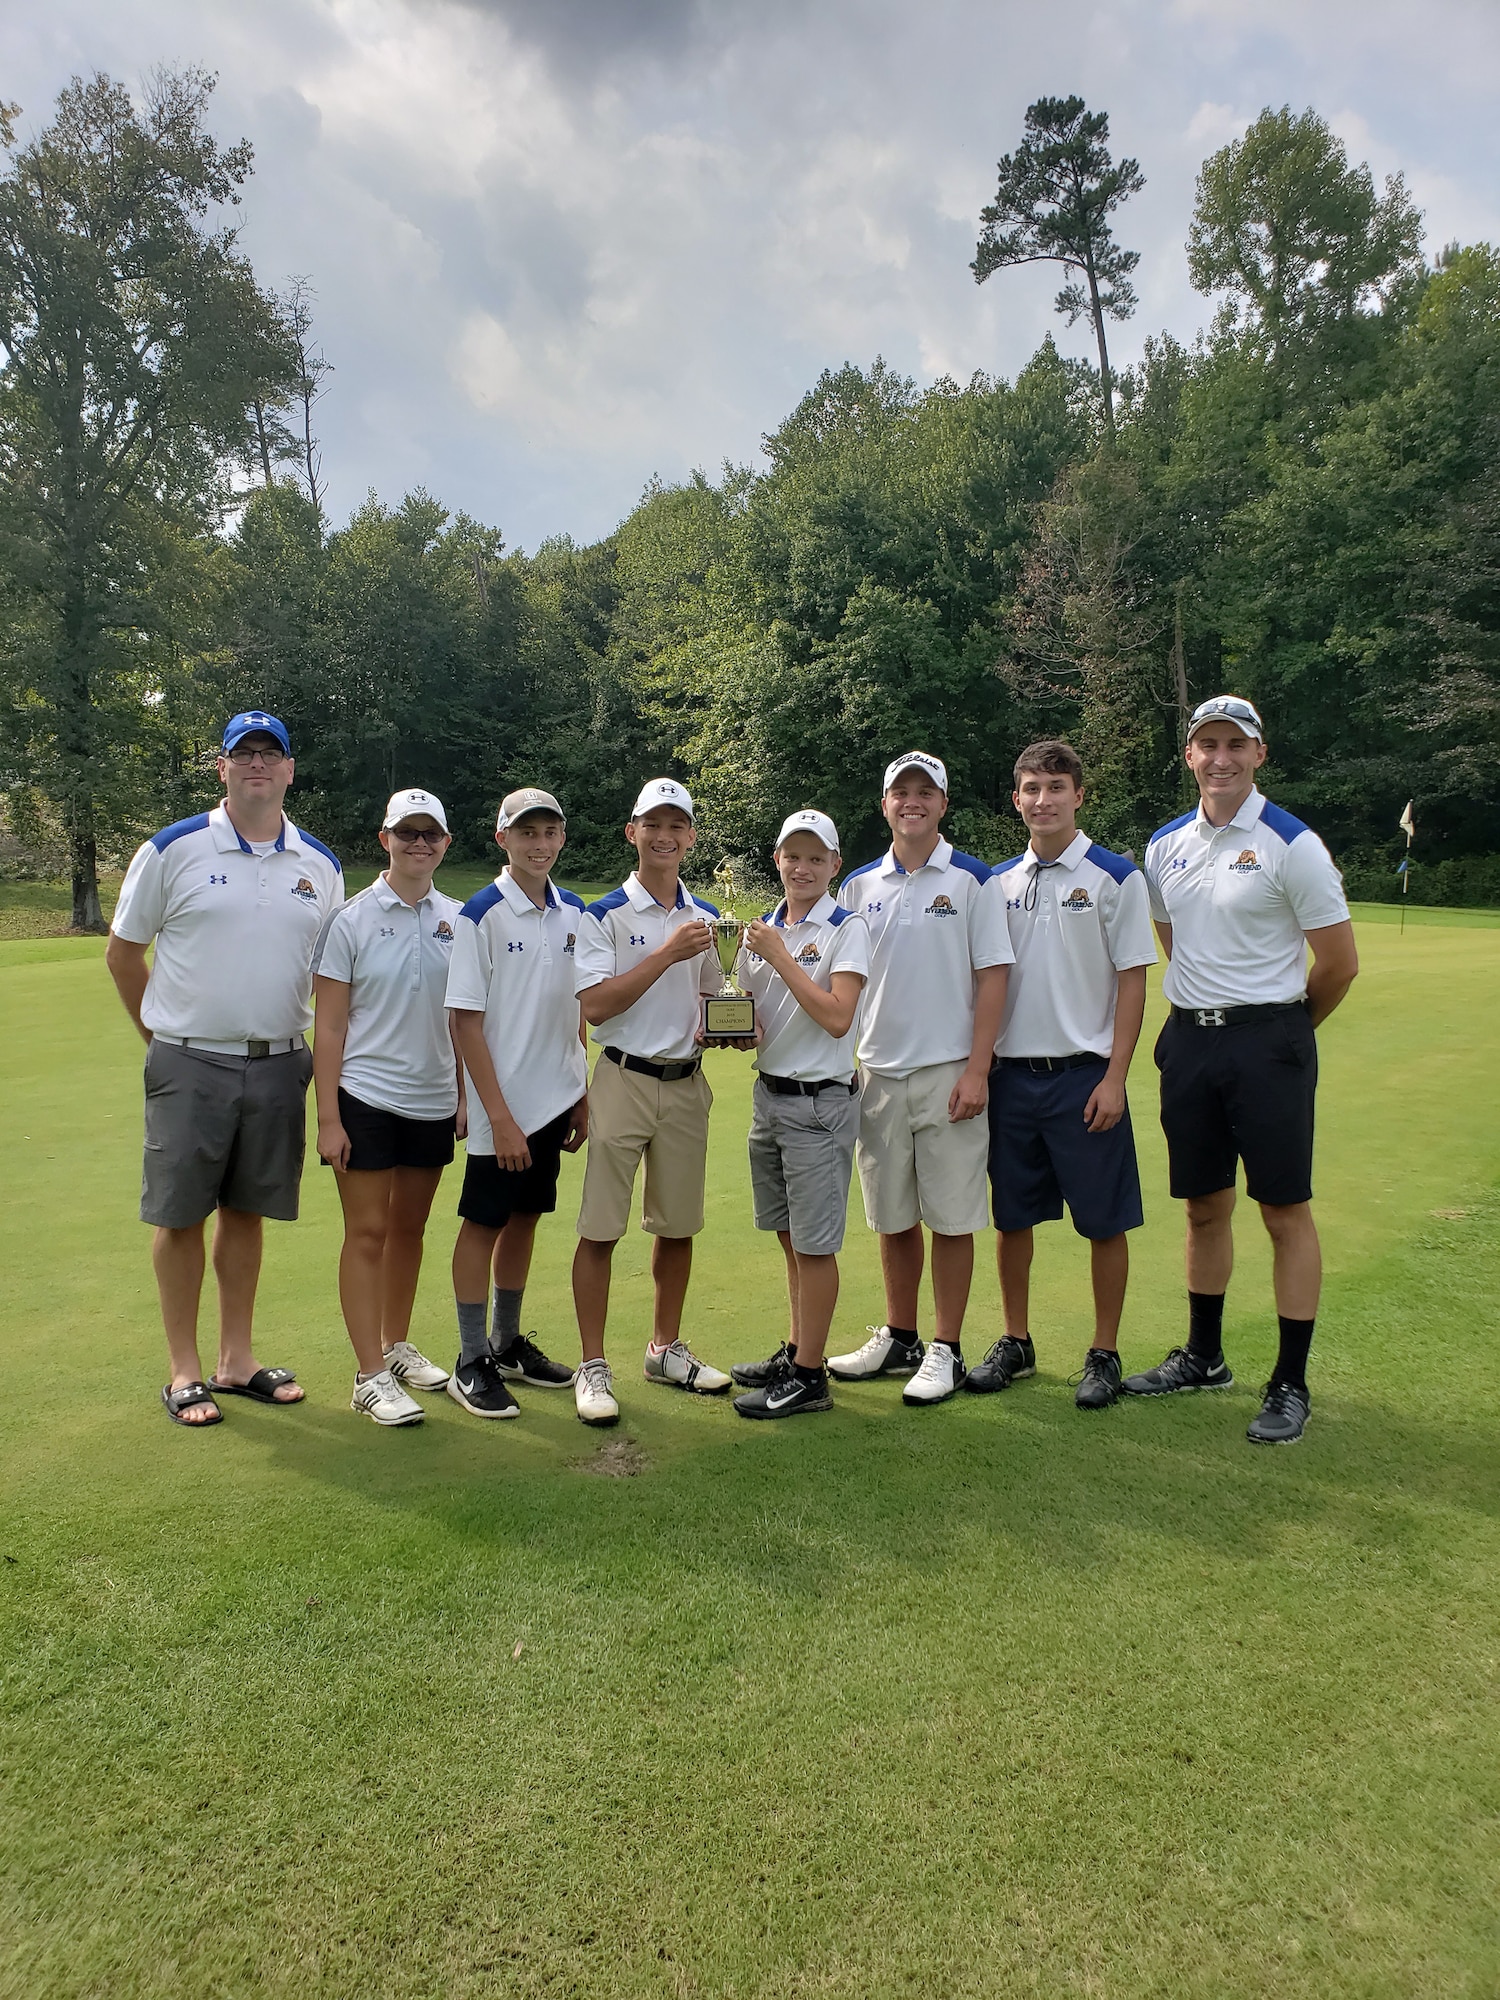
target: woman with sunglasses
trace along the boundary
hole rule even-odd
[[[444,1003],[458,902],[434,889],[432,877],[451,841],[443,807],[434,794],[409,789],[391,797],[378,837],[390,864],[375,882],[344,905],[323,931],[316,962],[314,1068],[320,1158],[335,1169],[346,1229],[339,1273],[341,1307],[359,1366],[350,1406],[383,1425],[417,1424],[424,1415],[408,1388],[441,1389],[449,1377],[408,1340],[428,1214],[463,1121],[462,1081]]]

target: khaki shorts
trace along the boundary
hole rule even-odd
[[[988,1228],[986,1180],[989,1130],[985,1115],[957,1123],[948,1121],[948,1097],[967,1064],[957,1060],[920,1068],[903,1079],[864,1070],[857,1161],[868,1225],[879,1234],[897,1234],[922,1222],[938,1234],[959,1236]]]
[[[624,1068],[600,1055],[588,1091],[589,1131],[578,1235],[593,1242],[616,1242],[628,1228],[635,1178],[643,1153],[645,1158],[643,1229],[657,1236],[685,1239],[701,1231],[704,1221],[704,1188],[711,1088],[701,1070],[689,1078],[666,1083]]]

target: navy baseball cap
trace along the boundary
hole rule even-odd
[[[285,755],[291,755],[289,735],[284,725],[278,718],[263,711],[246,711],[236,715],[225,725],[221,751],[227,755],[241,739],[250,734],[263,733],[270,735],[280,746]]]

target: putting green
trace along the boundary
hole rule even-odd
[[[269,1228],[257,1350],[298,1370],[309,1401],[291,1412],[234,1403],[210,1434],[169,1427],[156,1400],[164,1365],[144,1230],[132,1218],[139,1167],[139,1057],[93,941],[0,944],[0,1320],[4,1336],[0,1995],[730,1995],[1485,1996],[1500,1991],[1494,1888],[1500,1779],[1495,1723],[1496,1428],[1489,1352],[1500,1294],[1494,927],[1381,913],[1361,927],[1364,976],[1324,1035],[1317,1202],[1329,1267],[1305,1444],[1257,1453],[1242,1440],[1273,1350],[1268,1254],[1248,1211],[1225,1329],[1235,1391],[1080,1416],[1064,1383],[1087,1346],[1086,1253],[1063,1225],[1040,1234],[1034,1320],[1041,1376],[1002,1396],[907,1413],[889,1384],[839,1389],[833,1416],[762,1426],[639,1381],[650,1300],[643,1236],[620,1250],[611,1341],[625,1418],[616,1434],[585,1433],[565,1396],[528,1393],[520,1422],[484,1426],[437,1397],[417,1430],[383,1433],[347,1410],[352,1365],[337,1310],[332,1176],[309,1168],[302,1223]],[[748,1225],[746,1065],[717,1055],[708,1214],[688,1310],[693,1344],[720,1364],[767,1351],[781,1336],[780,1253]],[[1180,1244],[1143,1055],[1133,1088],[1147,1199],[1122,1347],[1143,1366],[1182,1334]],[[544,1226],[526,1319],[555,1353],[576,1352],[566,1289],[579,1164],[567,1163],[559,1216]],[[451,1361],[446,1272],[457,1170],[440,1194],[415,1337]],[[881,1316],[874,1245],[855,1215],[835,1345]],[[986,1246],[967,1339],[972,1358],[997,1332],[993,1266]]]

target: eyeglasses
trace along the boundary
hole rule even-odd
[[[392,836],[407,844],[426,843],[434,846],[448,837],[441,829],[437,827],[416,829],[403,826],[398,826],[388,829]]]
[[[279,746],[247,748],[238,746],[224,753],[226,760],[239,767],[247,767],[259,758],[266,769],[276,768],[285,759],[286,754]]]

